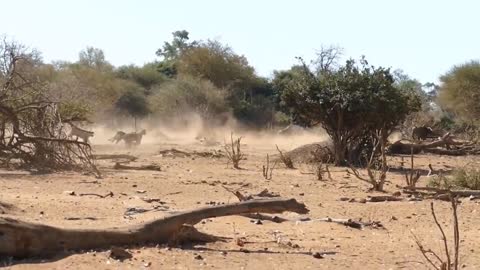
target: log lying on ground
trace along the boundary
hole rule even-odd
[[[420,194],[427,197],[435,199],[450,201],[450,194],[455,197],[470,197],[474,199],[480,198],[480,190],[453,190],[443,189],[428,187],[410,187],[406,186],[408,187],[403,187],[405,193]]]
[[[160,166],[155,164],[139,166],[130,166],[121,164],[117,162],[113,168],[119,170],[146,170],[161,171],[161,167]]]
[[[378,202],[395,201],[402,201],[403,199],[403,198],[396,196],[381,195],[379,196],[369,196],[367,200],[369,202]]]
[[[413,191],[423,191],[432,192],[438,194],[446,194],[450,192],[455,196],[465,197],[472,196],[480,196],[480,190],[452,190],[444,189],[429,187],[411,187],[405,186],[407,187],[403,187],[403,189]]]
[[[194,228],[184,226],[184,224],[193,225],[204,219],[209,218],[250,213],[278,213],[289,211],[304,214],[309,212],[305,205],[293,199],[263,199],[203,208],[172,215],[143,224],[120,228],[104,229],[67,229],[26,222],[9,218],[0,218],[0,256],[11,256],[19,258],[34,256],[45,256],[68,250],[84,250],[102,248],[118,245],[129,245],[149,243],[167,243],[181,236],[185,228]],[[194,235],[191,230],[186,236],[187,240],[198,239],[198,234]]]
[[[436,154],[447,155],[454,155],[454,156],[470,154],[479,154],[480,150],[473,146],[471,142],[454,140],[449,132],[437,140],[432,142],[426,143],[414,143],[407,141],[398,141],[389,146],[389,152],[392,154],[417,154],[423,151]],[[457,146],[459,149],[450,149],[450,146]],[[437,148],[439,147],[444,147],[447,149]]]
[[[230,192],[238,198],[240,202],[241,202],[258,199],[271,198],[276,197],[280,197],[280,195],[270,192],[266,189],[262,190],[260,193],[256,194],[246,195],[242,194],[239,190],[234,191],[225,186],[221,186],[226,190]],[[287,221],[289,221],[289,219],[284,218],[276,216],[271,216],[258,213],[249,213],[245,214],[240,215],[246,217],[253,219],[265,220],[270,221],[277,223],[281,223]]]

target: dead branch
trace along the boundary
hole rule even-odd
[[[450,193],[454,196],[459,197],[480,196],[480,190],[452,190],[436,188],[428,187],[403,187],[403,189],[413,191],[425,191],[430,192],[436,194],[446,194]]]
[[[92,217],[65,217],[64,220],[74,221],[81,220],[90,220],[94,221],[99,219],[98,218]]]
[[[239,190],[233,190],[223,185],[222,186],[223,188],[229,192],[235,195],[240,201],[244,201],[258,199],[271,198],[280,197],[280,195],[271,192],[266,189],[265,189],[260,192],[256,194],[252,194],[246,195],[242,194]]]
[[[411,160],[410,175],[407,171],[405,174],[406,182],[407,186],[411,187],[415,187],[421,175],[419,170],[418,170],[414,172],[414,159],[413,148],[411,151]]]
[[[175,148],[170,148],[172,149],[162,150],[158,152],[160,155],[177,156],[186,157],[190,157],[191,155],[191,154],[185,151],[179,150]]]
[[[457,156],[470,154],[475,155],[480,154],[480,150],[474,143],[466,141],[455,140],[451,134],[448,133],[443,136],[437,140],[432,142],[426,143],[413,143],[401,140],[394,143],[389,147],[389,152],[392,154],[411,154],[412,151],[414,155],[417,154],[423,151],[423,152],[444,155],[448,155]],[[457,149],[451,149],[450,146],[455,146]]]
[[[114,196],[113,192],[109,191],[111,192],[106,193],[108,194],[102,195],[94,193],[81,193],[77,195],[79,196],[96,196],[101,198],[112,197]]]
[[[246,195],[242,194],[239,190],[234,190],[230,189],[227,187],[222,185],[223,188],[237,197],[241,202],[244,201],[252,200],[257,199],[263,199],[266,197],[271,198],[275,197],[279,197],[279,195],[271,193],[266,189],[262,190],[260,193],[253,195]],[[248,213],[250,214],[242,214],[241,216],[247,217],[252,219],[265,220],[271,221],[276,223],[280,223],[286,221],[288,221],[288,219],[283,218],[276,216],[271,216],[258,213],[253,213],[255,214]]]
[[[4,256],[22,257],[41,256],[54,254],[68,250],[82,250],[102,248],[113,246],[144,244],[149,242],[166,243],[180,236],[185,224],[193,225],[204,219],[218,217],[251,213],[278,213],[289,211],[304,214],[309,212],[305,205],[293,199],[267,199],[263,200],[255,200],[198,209],[172,215],[146,223],[126,227],[109,229],[67,229],[22,221],[4,217],[0,218],[0,233],[3,243],[0,247],[0,254]],[[186,240],[192,240],[199,233],[193,233]]]
[[[161,171],[161,167],[160,166],[155,164],[138,166],[130,166],[121,164],[117,162],[113,168],[117,170],[148,170],[157,171]]]
[[[266,165],[263,165],[262,169],[263,175],[263,177],[267,180],[271,180],[272,178],[272,174],[274,169],[275,169],[277,162],[276,160],[271,168],[270,165],[269,155],[267,153],[266,160]]]
[[[293,163],[292,159],[289,156],[285,155],[284,154],[279,148],[277,144],[276,146],[277,150],[278,151],[280,156],[280,160],[284,163],[287,168],[291,169],[295,169]]]
[[[335,223],[349,227],[357,229],[363,229],[364,227],[383,228],[384,228],[382,224],[378,221],[368,222],[356,221],[352,219],[341,219],[326,217],[328,218],[321,218],[304,221],[307,222],[312,222],[316,221],[323,222],[328,222]]]
[[[231,142],[228,146],[226,142],[224,147],[227,154],[227,157],[230,163],[231,161],[233,166],[236,169],[240,169],[239,165],[240,161],[244,159],[244,155],[241,151],[241,141],[242,137],[240,137],[235,140],[233,138],[233,131],[231,134]]]
[[[28,68],[20,70],[18,66],[34,68],[39,62],[39,56],[37,52],[27,50],[25,46],[4,39],[0,43],[0,100],[0,153],[3,164],[7,166],[13,161],[18,162],[21,168],[43,172],[66,170],[88,171],[100,178],[100,173],[97,169],[92,157],[90,144],[69,139],[61,119],[69,117],[59,113],[59,103],[51,101],[47,93],[49,91],[47,81],[42,81],[39,76]]]
[[[433,201],[430,205],[431,207],[431,213],[438,228],[441,233],[443,242],[444,244],[444,249],[447,260],[446,264],[450,269],[451,261],[451,260],[449,252],[447,239],[444,231],[437,218],[435,213]]]
[[[414,237],[416,243],[420,251],[424,257],[435,269],[444,270],[451,270],[453,269],[458,270],[459,260],[459,251],[460,243],[459,238],[460,238],[458,222],[457,209],[457,201],[452,193],[449,193],[452,210],[452,212],[454,227],[453,231],[454,235],[454,251],[453,255],[454,259],[453,265],[451,259],[450,250],[448,246],[448,241],[444,230],[437,218],[435,211],[433,202],[430,203],[431,209],[431,213],[435,223],[441,233],[443,242],[445,259],[443,259],[433,251],[430,249],[425,249],[417,237],[412,233]],[[438,262],[438,264],[427,255],[431,254]]]
[[[433,255],[435,259],[437,259],[443,268],[445,266],[443,262],[439,256],[433,251],[430,249],[425,249],[421,242],[415,234],[411,231],[413,237],[416,244],[419,249],[419,250],[423,256],[432,267],[437,270],[443,270],[447,269],[445,268],[440,269],[436,264],[428,255],[429,254]]]
[[[381,196],[368,196],[367,202],[377,202],[394,201],[403,201],[403,198],[396,196],[385,196],[379,195]]]
[[[356,168],[350,163],[348,163],[349,168],[351,169],[355,177],[360,180],[368,183],[372,185],[372,189],[376,191],[383,191],[383,188],[386,181],[386,177],[388,169],[386,154],[386,145],[385,136],[381,136],[384,130],[380,130],[371,138],[373,146],[370,156],[367,160],[367,165],[366,167],[368,178],[362,177]],[[376,157],[379,152],[381,157],[379,163],[376,158]]]
[[[148,202],[146,203],[151,203],[155,202],[161,204],[165,204],[167,203],[163,201],[159,198],[153,198],[141,197],[143,198],[139,198],[143,201]]]

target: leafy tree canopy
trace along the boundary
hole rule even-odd
[[[438,94],[438,100],[440,105],[446,110],[452,112],[466,122],[474,122],[478,125],[478,120],[480,117],[480,61],[472,61],[461,65],[455,66],[448,72],[440,78],[441,84]]]

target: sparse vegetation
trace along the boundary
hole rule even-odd
[[[431,249],[428,249],[423,246],[421,242],[416,235],[412,233],[415,241],[420,251],[424,257],[427,262],[435,269],[442,270],[458,270],[460,264],[459,260],[460,246],[460,233],[458,221],[457,208],[457,200],[450,192],[449,197],[451,202],[453,225],[453,262],[451,257],[452,252],[449,248],[449,245],[444,229],[438,220],[435,211],[433,202],[430,203],[431,209],[431,213],[435,223],[439,230],[442,236],[442,240],[444,245],[444,256],[439,256],[436,252]]]
[[[417,183],[421,176],[420,171],[417,170],[416,172],[414,169],[414,158],[413,149],[411,150],[410,165],[410,171],[405,173],[405,175],[406,183],[407,187],[411,187],[415,188]]]
[[[349,166],[355,177],[360,180],[371,184],[373,190],[378,191],[383,191],[385,182],[386,181],[388,168],[387,163],[386,153],[384,149],[381,150],[381,160],[376,159],[376,154],[380,146],[381,147],[385,147],[385,145],[382,141],[382,136],[376,136],[372,138],[373,144],[373,148],[370,155],[366,160],[367,177],[362,176],[358,170],[351,163]]]
[[[271,164],[270,159],[268,154],[267,153],[266,160],[266,165],[263,165],[262,167],[262,171],[263,177],[267,180],[271,180],[272,178],[273,171],[275,168],[277,164],[277,161],[274,162],[272,167]]]
[[[188,30],[175,31],[164,43],[150,44],[151,58],[145,61],[135,50],[113,50],[111,63],[102,49],[89,46],[79,52],[76,60],[46,62],[38,51],[6,38],[0,41],[0,179],[2,191],[0,203],[0,257],[13,256],[28,259],[20,262],[37,263],[49,252],[61,261],[41,261],[49,268],[64,266],[63,257],[80,250],[89,252],[71,257],[72,263],[87,262],[87,268],[96,268],[101,261],[87,259],[90,249],[107,248],[110,254],[124,251],[134,263],[142,261],[144,268],[171,268],[181,262],[183,268],[194,268],[207,259],[209,267],[238,268],[239,264],[254,255],[251,268],[268,268],[264,253],[278,253],[276,264],[299,262],[297,268],[311,267],[312,262],[296,257],[309,254],[315,259],[342,254],[362,253],[352,264],[352,268],[417,268],[420,261],[409,260],[418,253],[405,238],[405,227],[416,228],[428,237],[433,225],[441,232],[443,253],[425,247],[439,244],[435,236],[415,241],[428,266],[442,270],[459,269],[460,236],[457,203],[461,201],[466,213],[475,212],[476,200],[480,199],[480,169],[476,168],[480,149],[480,61],[471,61],[454,67],[440,78],[440,83],[422,82],[401,71],[388,68],[391,63],[374,66],[362,55],[360,59],[342,58],[344,50],[337,46],[322,46],[311,63],[285,52],[289,60],[299,60],[290,67],[269,60],[283,70],[253,68],[266,59],[249,59],[243,54],[251,49],[231,47],[225,40],[210,39],[197,32],[201,39],[191,39]],[[211,245],[204,251],[193,242],[231,241],[230,235],[215,237],[196,231],[193,225],[202,222],[202,226],[223,215],[214,225],[224,232],[242,217],[242,238],[233,238],[238,246]],[[441,220],[450,209],[431,206],[433,221],[422,219],[426,200],[451,201],[453,238],[451,243]],[[132,224],[149,218],[141,213],[171,210],[171,215],[159,214],[160,219],[141,224]],[[234,13],[216,14],[210,20],[220,23],[231,15],[257,14],[234,8]],[[16,14],[11,23],[26,20],[38,12],[24,13],[20,9],[3,15]],[[464,237],[478,237],[478,224],[462,226]],[[363,21],[359,25],[387,38],[387,30]],[[131,61],[143,61],[140,65],[115,66],[122,52]],[[154,248],[149,244],[188,245],[189,249],[175,250]],[[334,251],[318,252],[313,249],[323,246],[326,229]],[[343,260],[322,260],[325,268],[345,267]],[[313,216],[306,216],[309,210],[294,198],[276,198],[281,194],[298,197],[311,207]],[[360,233],[351,229],[381,230],[388,226],[388,233]],[[155,250],[147,252],[124,250],[116,245]],[[464,241],[465,250],[477,250],[477,243]],[[302,215],[283,217],[275,215],[288,210]],[[92,175],[99,177],[104,170],[108,175],[107,181],[91,179]],[[276,26],[281,32],[295,20],[285,20],[285,24]],[[121,261],[106,261],[114,268],[122,268]],[[206,17],[204,12],[192,11],[185,15]],[[234,202],[220,187],[233,194],[241,202]],[[260,239],[271,232],[276,242]],[[464,258],[475,266],[479,257]],[[298,36],[291,36],[290,42],[304,42]],[[121,22],[131,24],[141,21],[128,18]],[[258,188],[263,190],[255,195],[246,191]],[[300,35],[310,38],[313,34],[299,30]],[[329,222],[350,227],[332,226],[319,222]],[[130,41],[147,42],[134,35]],[[464,216],[459,222],[467,223],[472,217]],[[279,155],[270,155],[274,144]],[[169,256],[150,256],[161,251]],[[7,259],[5,264],[9,266],[18,262]],[[307,51],[299,50],[297,55],[309,55]],[[24,217],[40,224],[22,221]],[[399,239],[393,247],[391,239]],[[169,19],[183,14],[176,12]],[[228,265],[216,264],[230,260]],[[184,259],[193,254],[194,260]],[[400,257],[409,259],[399,263]]]
[[[231,163],[235,169],[240,169],[239,165],[241,160],[245,159],[245,155],[241,152],[241,141],[242,137],[240,137],[234,140],[233,137],[233,133],[231,133],[231,139],[230,143],[225,142],[225,146],[224,147],[229,163]]]
[[[280,160],[282,161],[285,166],[289,169],[295,169],[292,159],[287,155],[285,155],[279,148],[277,144],[276,146],[277,150],[279,153]]]
[[[427,185],[430,187],[445,189],[465,189],[480,190],[480,169],[473,167],[466,166],[462,168],[455,168],[451,174],[447,176],[442,174],[432,177]]]
[[[91,156],[91,149],[89,144],[68,139],[62,121],[74,116],[79,120],[84,120],[83,111],[76,111],[74,106],[69,108],[68,115],[60,114],[58,103],[51,101],[47,95],[48,83],[40,78],[35,67],[42,64],[39,55],[36,51],[28,50],[21,44],[3,39],[0,43],[0,158],[7,167],[13,161],[18,161],[20,166],[26,169],[42,172],[47,172],[60,170],[83,169],[99,175]]]

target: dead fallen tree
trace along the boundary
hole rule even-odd
[[[397,141],[390,145],[388,150],[390,154],[418,154],[422,152],[444,155],[453,155],[451,156],[468,155],[468,154],[475,155],[480,154],[480,148],[473,142],[461,140],[457,140],[449,133],[447,133],[435,141],[424,143],[416,143],[405,140],[401,140]]]
[[[230,189],[227,187],[222,185],[223,188],[237,197],[240,202],[245,202],[245,201],[261,199],[268,198],[280,197],[280,195],[273,193],[268,191],[268,189],[265,189],[260,192],[256,194],[251,194],[247,195],[243,194],[238,190],[234,190]],[[241,214],[241,217],[242,216],[253,219],[271,221],[276,223],[280,223],[291,220],[277,216],[271,216],[259,213],[248,213],[246,214]]]
[[[441,233],[443,244],[444,251],[443,249],[444,256],[441,256],[431,249],[427,249],[421,242],[419,238],[411,231],[416,244],[417,244],[419,250],[425,259],[434,269],[443,270],[458,270],[460,263],[459,259],[460,249],[460,232],[458,220],[457,208],[458,204],[453,194],[449,193],[449,201],[451,202],[453,222],[453,253],[448,244],[452,244],[447,239],[444,229],[438,220],[435,211],[433,202],[430,203],[432,216],[436,225]],[[452,259],[451,255],[453,255],[453,261]]]
[[[41,172],[49,172],[63,170],[72,170],[87,171],[100,176],[92,158],[91,148],[88,143],[69,139],[64,124],[74,121],[85,121],[85,112],[72,108],[68,110],[62,107],[63,103],[55,101],[48,95],[49,89],[48,81],[42,80],[35,68],[41,63],[40,57],[37,52],[29,50],[23,45],[3,39],[0,43],[0,164],[7,166],[14,164],[23,169]]]
[[[480,196],[480,190],[454,190],[444,189],[429,187],[404,187],[404,190],[409,191],[420,192],[424,192],[422,193],[427,194],[429,193],[433,195],[447,194],[451,193],[454,196],[459,197]]]
[[[150,243],[165,243],[182,241],[215,240],[220,239],[212,236],[210,238],[199,232],[192,226],[204,219],[209,218],[252,213],[279,213],[287,211],[305,214],[309,212],[305,205],[293,199],[267,199],[263,200],[255,200],[198,209],[175,214],[143,224],[111,229],[68,229],[27,222],[9,218],[0,218],[0,256],[9,256],[20,258],[35,256],[49,256],[67,250],[82,250],[104,248],[119,245],[132,245]]]

